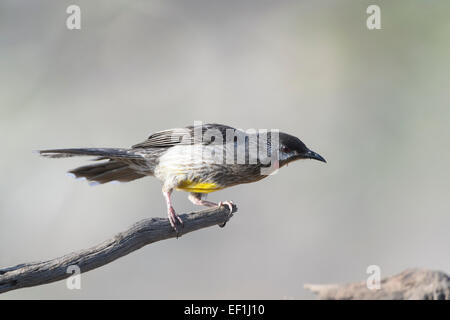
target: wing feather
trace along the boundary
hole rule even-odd
[[[237,130],[232,127],[224,125],[218,124],[202,124],[202,135],[198,137],[194,134],[195,130],[194,126],[188,126],[184,128],[178,128],[160,131],[150,135],[148,139],[138,144],[132,146],[132,148],[166,148],[171,147],[177,145],[184,145],[195,144],[200,143],[205,145],[211,143],[211,141],[204,141],[202,138],[204,134],[207,130],[218,130],[222,135],[224,142],[227,129]]]

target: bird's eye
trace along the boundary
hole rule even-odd
[[[286,147],[288,146],[283,146],[281,150],[281,151],[285,153],[289,153],[291,151],[290,148]]]

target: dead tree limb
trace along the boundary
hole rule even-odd
[[[450,277],[443,272],[424,269],[408,269],[398,274],[381,280],[379,289],[369,289],[365,281],[347,284],[305,284],[305,288],[317,294],[318,299],[327,300],[424,300],[450,300]]]
[[[42,285],[64,279],[71,275],[68,271],[68,267],[76,265],[80,268],[81,273],[89,271],[107,264],[144,246],[154,242],[177,237],[177,233],[173,229],[167,219],[159,218],[151,218],[142,220],[134,224],[127,230],[117,234],[112,238],[100,244],[93,247],[68,254],[61,257],[50,260],[30,263],[25,263],[10,267],[0,269],[0,293],[26,287]],[[209,209],[203,211],[180,215],[184,222],[184,226],[180,229],[180,236],[203,228],[222,224],[229,220],[237,209],[234,205],[231,213],[226,206]]]

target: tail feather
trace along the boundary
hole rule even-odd
[[[110,148],[73,148],[69,149],[60,149],[42,150],[38,151],[41,155],[46,157],[53,158],[60,158],[78,156],[97,156],[102,158],[117,159],[124,159],[122,158],[131,159],[142,159],[142,156],[139,155],[128,149]]]
[[[137,172],[126,164],[118,161],[111,160],[111,161],[89,165],[79,167],[70,171],[70,173],[74,174],[77,178],[83,177],[90,181],[94,181],[101,184],[113,181],[127,182],[146,176]]]

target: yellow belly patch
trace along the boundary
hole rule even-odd
[[[202,193],[208,193],[220,190],[223,188],[218,186],[214,183],[206,183],[196,182],[189,180],[184,180],[178,184],[177,189],[189,192]]]

